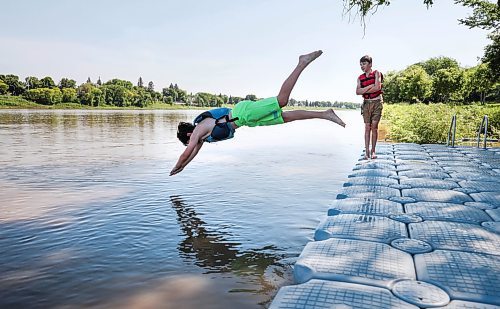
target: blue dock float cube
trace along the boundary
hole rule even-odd
[[[500,256],[500,235],[492,232],[478,225],[473,224],[449,222],[437,221],[426,221],[419,223],[409,223],[410,237],[414,239],[418,239],[427,242],[435,249],[452,250],[490,254]]]
[[[479,224],[485,221],[491,221],[491,219],[483,210],[476,208],[459,204],[427,202],[418,202],[404,205],[407,214],[415,214],[427,221],[438,221],[461,222],[466,223]]]
[[[298,309],[329,308],[346,309],[350,308],[363,309],[372,309],[381,306],[380,308],[409,309],[418,309],[419,307],[410,304],[396,297],[387,289],[370,286],[341,282],[319,280],[311,280],[309,282],[297,285],[282,287],[268,309]]]
[[[453,203],[462,204],[466,202],[471,202],[473,201],[471,197],[464,193],[451,190],[436,189],[422,188],[417,188],[413,189],[402,189],[402,196],[407,197],[411,197],[418,201],[441,202]]]
[[[408,237],[405,224],[382,216],[378,216],[362,214],[341,214],[334,216],[330,216],[321,221],[315,232],[314,240],[324,240],[330,238],[335,238],[352,239],[372,241],[385,243],[389,243],[393,240],[399,238]]]
[[[324,241],[309,242],[304,249],[296,262],[294,269],[294,278],[297,283],[303,283],[313,279],[319,279],[363,284],[381,287],[390,288],[394,281],[400,279],[416,279],[415,269],[412,256],[387,244],[365,241],[342,239],[329,239]]]
[[[360,185],[358,186],[344,187],[341,193],[337,195],[337,199],[349,198],[349,197],[353,198],[357,197],[360,198],[383,198],[388,199],[391,197],[402,197],[399,189],[392,188],[388,187],[373,185]]]
[[[452,299],[491,304],[500,306],[500,273],[498,269],[500,262],[500,256],[457,251],[451,251],[437,250],[431,253],[419,254],[415,256],[415,262],[418,279],[427,282],[440,286],[443,289],[450,295]]]
[[[331,216],[342,214],[360,214],[379,215],[388,216],[392,214],[396,214],[403,213],[403,209],[402,204],[395,202],[383,199],[359,198],[349,198],[345,199],[334,200],[331,204],[328,210],[328,215]]]

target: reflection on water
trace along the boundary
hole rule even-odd
[[[269,266],[274,265],[272,269],[274,275],[285,279],[283,267],[278,262],[284,258],[284,254],[279,255],[279,252],[284,252],[275,246],[267,246],[260,249],[248,250],[240,250],[240,243],[228,241],[224,232],[210,231],[205,227],[206,223],[200,219],[193,207],[189,207],[179,196],[170,196],[172,205],[178,216],[177,220],[185,237],[179,244],[179,251],[184,259],[190,260],[195,259],[194,264],[207,270],[206,273],[220,273],[231,272],[239,276],[252,276],[256,277],[258,290],[243,290],[246,292],[265,294],[272,292],[275,286],[266,282],[264,275]],[[233,289],[232,292],[238,292],[238,289]]]
[[[162,308],[261,308],[267,306],[280,286],[291,283],[291,265],[313,233],[314,229],[350,171],[362,147],[362,121],[357,112],[339,112],[349,126],[345,130],[329,123],[315,120],[262,128],[240,128],[234,140],[204,146],[203,150],[181,174],[169,178],[168,173],[184,147],[175,139],[177,121],[190,121],[200,111],[40,111],[8,110],[0,113],[0,307],[12,308],[37,307]]]

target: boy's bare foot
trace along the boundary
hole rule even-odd
[[[306,66],[316,59],[317,58],[323,53],[321,50],[317,50],[308,54],[302,55],[299,58],[299,64]]]
[[[369,160],[370,159],[370,155],[369,152],[365,152],[364,159],[365,160]]]
[[[371,153],[371,157],[372,159],[376,159],[377,157],[376,153],[374,152],[376,151],[372,151]]]
[[[333,110],[334,109],[330,109],[326,111],[328,114],[328,119],[333,122],[338,124],[343,127],[345,127],[346,124],[339,118]]]

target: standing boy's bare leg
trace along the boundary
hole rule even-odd
[[[364,159],[367,160],[370,158],[370,142],[371,124],[369,123],[365,123],[365,137],[364,135],[365,141],[365,154]]]
[[[371,141],[372,145],[371,152],[371,157],[372,159],[376,159],[377,157],[375,152],[377,140],[378,140],[378,121],[373,121],[371,125]]]

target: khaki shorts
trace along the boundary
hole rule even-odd
[[[362,109],[362,113],[363,117],[365,123],[379,122],[382,116],[383,104],[382,100],[378,99],[380,100],[366,100],[364,101],[361,109]]]
[[[241,101],[237,103],[232,111],[232,118],[240,118],[234,122],[239,126],[247,126],[251,127],[260,126],[266,126],[270,125],[283,124],[282,111],[276,97],[269,98],[257,101]]]

